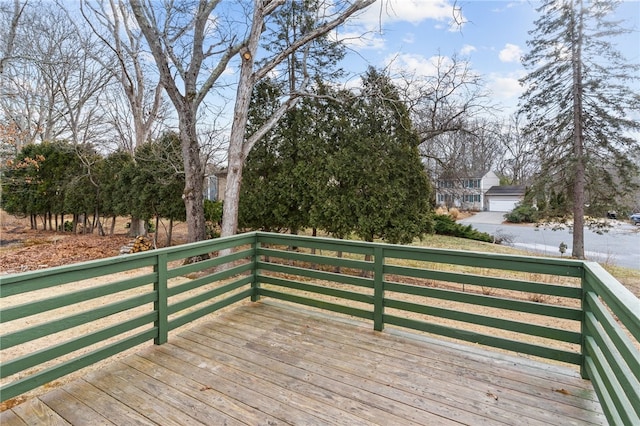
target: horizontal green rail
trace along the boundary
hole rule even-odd
[[[261,295],[374,320],[374,328],[381,330],[385,325],[393,325],[581,366],[582,377],[591,378],[610,424],[640,424],[640,342],[640,301],[597,264],[575,260],[490,254],[371,243],[341,242],[334,245],[330,239],[258,233],[259,247],[257,286]],[[512,319],[518,312],[552,319],[551,325],[541,325]],[[352,273],[330,273],[333,266],[362,272],[363,278]],[[573,345],[576,351],[552,346],[546,341],[556,341]],[[494,315],[468,312],[469,307],[487,307]],[[465,329],[463,324],[485,327],[488,331],[483,333]],[[555,284],[563,278],[573,278],[579,285]],[[353,308],[346,302],[358,302],[372,308]],[[408,295],[421,297],[420,303],[401,299]],[[541,343],[530,343],[530,336],[543,339]],[[493,295],[504,291],[511,292],[511,297]],[[358,289],[371,289],[373,293],[357,293]],[[434,306],[436,300],[453,307]],[[536,276],[536,280],[524,279],[527,274]],[[566,301],[560,307],[556,302],[557,298]],[[550,278],[541,281],[538,276]]]
[[[640,337],[640,300],[605,271],[599,264],[589,262],[585,264],[585,274],[583,283],[584,295],[583,351],[584,361],[582,374],[592,380],[606,416],[611,424],[636,425],[640,424]]]
[[[157,343],[166,342],[169,331],[252,295],[253,274],[255,258],[255,234],[246,234],[181,246],[0,277],[0,349],[2,353],[0,371],[2,401],[7,400],[123,351],[152,340]],[[39,349],[29,352],[19,346],[26,343],[35,344],[48,337]],[[211,256],[225,249],[232,249],[231,254]],[[194,257],[207,259],[194,263],[187,262]]]
[[[582,376],[592,380],[607,417],[612,424],[640,424],[640,301],[597,264],[575,260],[492,254],[259,232],[245,234],[91,262],[0,277],[0,310],[2,362],[0,368],[3,401],[132,347],[153,340],[157,345],[166,342],[170,331],[236,302],[267,297],[370,320],[377,331],[391,325],[581,366]],[[90,331],[79,333],[31,353],[7,357],[23,344],[87,325],[94,325]],[[69,288],[59,295],[46,296],[48,289]],[[110,277],[107,283],[86,285],[88,280]],[[33,323],[42,313],[55,317],[44,322]],[[201,260],[193,264],[185,261],[195,257]]]

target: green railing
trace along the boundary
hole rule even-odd
[[[583,283],[583,354],[582,375],[592,381],[606,415],[611,424],[640,425],[640,359],[638,347],[640,340],[640,299],[634,296],[597,263],[585,263]]]
[[[584,378],[591,378],[608,419],[614,424],[637,424],[640,416],[640,301],[597,264],[573,260],[491,254],[255,232],[232,237],[45,270],[0,277],[0,308],[2,362],[0,368],[2,401],[152,339],[157,345],[166,342],[170,331],[238,301],[268,297],[370,320],[377,331],[388,324],[580,366]],[[209,259],[185,265],[185,260],[204,255]],[[44,347],[47,336],[54,336],[56,343]]]

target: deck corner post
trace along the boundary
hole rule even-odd
[[[373,315],[374,319],[374,330],[378,331],[382,331],[384,327],[384,284],[383,280],[384,266],[384,250],[382,246],[375,246],[374,251],[374,311]]]
[[[581,342],[580,353],[581,357],[580,368],[580,374],[583,379],[590,379],[586,366],[587,354],[586,342],[587,340],[587,331],[588,329],[586,324],[587,310],[588,303],[587,305],[586,297],[589,290],[588,281],[586,277],[587,272],[585,266],[586,266],[583,262],[581,281],[581,288],[582,292],[581,297],[581,322],[580,326]]]
[[[154,303],[154,310],[157,314],[157,318],[154,324],[157,329],[157,334],[154,340],[154,344],[159,345],[166,343],[168,339],[168,286],[167,282],[168,278],[167,269],[167,257],[166,253],[161,253],[156,256],[156,263],[154,266],[154,271],[157,275],[157,279],[154,283],[154,291],[157,297]]]
[[[253,246],[254,253],[252,262],[253,262],[252,272],[253,278],[251,284],[251,302],[258,302],[260,299],[259,290],[260,286],[259,279],[259,272],[258,268],[259,260],[259,256],[258,252],[260,247],[259,235],[256,231]]]

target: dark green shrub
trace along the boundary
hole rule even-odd
[[[222,221],[223,207],[223,203],[220,201],[213,201],[206,199],[204,201],[204,209],[206,225],[206,230],[207,238],[211,239],[220,237],[220,228]]]
[[[485,242],[493,242],[494,238],[490,234],[478,231],[470,225],[465,226],[458,223],[448,215],[434,215],[434,229],[436,234],[441,235],[451,236]]]
[[[537,208],[531,205],[519,205],[514,209],[510,212],[504,216],[507,221],[513,223],[535,223],[539,220],[541,215]]]

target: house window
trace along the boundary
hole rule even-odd
[[[476,202],[480,202],[480,194],[467,194],[463,195],[463,201],[466,202],[471,203]]]
[[[479,188],[480,186],[480,180],[478,179],[464,179],[462,182],[462,186],[465,188]]]

